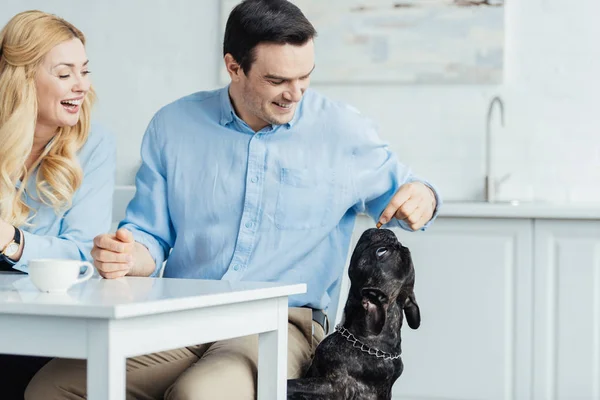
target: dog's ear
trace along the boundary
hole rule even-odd
[[[421,319],[420,314],[420,310],[415,297],[414,292],[410,291],[412,292],[407,297],[403,306],[404,313],[406,317],[406,320],[410,328],[417,329],[420,325]]]

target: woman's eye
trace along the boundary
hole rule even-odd
[[[381,247],[376,250],[376,255],[377,257],[381,257],[386,254],[388,250],[384,247]]]
[[[70,77],[70,75],[59,75],[60,80],[61,79],[65,79]]]

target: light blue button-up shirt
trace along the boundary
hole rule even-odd
[[[377,219],[401,184],[416,180],[410,169],[400,163],[379,138],[371,122],[346,105],[332,101],[314,91],[306,91],[292,121],[284,125],[268,126],[256,133],[234,113],[227,88],[214,91],[200,92],[183,98],[162,108],[149,123],[141,148],[142,164],[136,178],[136,193],[128,207],[125,219],[120,225],[132,231],[136,240],[145,245],[156,262],[155,276],[166,259],[164,277],[307,283],[307,294],[290,297],[290,306],[310,306],[314,308],[326,308],[339,287],[356,215],[365,212]],[[389,224],[403,224],[395,219]]]
[[[71,208],[57,214],[54,209],[40,202],[36,192],[34,175],[28,180],[25,201],[35,213],[31,226],[22,226],[24,244],[22,256],[14,268],[27,273],[27,261],[37,258],[52,258],[92,260],[90,252],[93,246],[94,237],[109,230],[111,222],[116,163],[116,146],[114,137],[106,130],[94,124],[86,142],[76,156],[83,171],[83,182],[74,195]]]

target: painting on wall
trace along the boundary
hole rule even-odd
[[[299,7],[314,25],[318,33],[316,40],[316,67],[312,82],[328,84],[386,84],[390,83],[411,84],[496,84],[502,82],[504,50],[504,0],[290,0]],[[240,0],[222,0],[221,15],[223,31],[229,13]],[[228,77],[223,69],[221,79],[227,83]]]

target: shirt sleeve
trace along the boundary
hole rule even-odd
[[[92,261],[91,252],[94,237],[109,230],[112,217],[112,202],[114,189],[116,168],[116,144],[113,136],[107,133],[91,151],[87,162],[82,166],[84,174],[81,186],[74,194],[71,208],[66,211],[62,219],[58,236],[48,236],[23,232],[23,238],[24,242],[22,256],[13,268],[26,272],[28,260],[39,258],[59,258],[78,259]]]
[[[158,116],[154,116],[146,131],[142,142],[141,153],[142,163],[136,177],[136,193],[127,208],[125,219],[119,223],[119,228],[125,228],[131,231],[135,240],[147,247],[156,264],[155,269],[151,276],[157,276],[173,245],[176,236],[169,214],[165,163],[164,165],[162,145],[158,137],[157,120]]]
[[[369,121],[365,121],[363,132],[358,134],[358,139],[352,150],[352,171],[353,187],[357,202],[354,207],[357,213],[366,213],[377,222],[393,196],[403,184],[417,181],[426,184],[435,193],[436,207],[433,216],[420,230],[425,230],[436,219],[442,200],[437,189],[430,183],[414,175],[410,168],[400,162],[395,154],[390,151],[387,144],[378,137],[375,126]],[[384,226],[389,227],[398,226],[405,230],[412,231],[406,222],[394,218]]]

